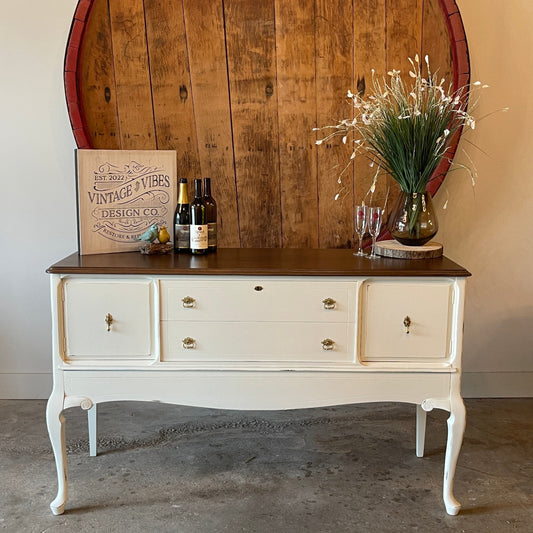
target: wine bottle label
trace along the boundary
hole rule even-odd
[[[209,248],[213,248],[217,246],[217,224],[215,223],[209,223],[208,226],[208,246]]]
[[[188,249],[190,244],[190,230],[188,224],[175,224],[175,241],[174,239],[175,245],[175,249]]]
[[[208,225],[194,225],[190,224],[190,249],[208,249]]]

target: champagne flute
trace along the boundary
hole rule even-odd
[[[353,254],[359,256],[365,256],[362,246],[363,237],[366,231],[368,222],[368,209],[366,205],[356,205],[355,208],[355,230],[358,236],[359,240],[359,244],[358,251]]]
[[[379,207],[370,207],[368,210],[368,228],[369,232],[372,237],[372,250],[369,258],[374,259],[378,258],[378,256],[375,252],[376,240],[380,232],[381,228],[383,213],[383,208]]]

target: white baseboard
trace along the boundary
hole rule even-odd
[[[462,378],[462,393],[464,398],[478,398],[533,397],[533,372],[464,372]],[[52,373],[16,373],[4,374],[0,373],[0,399],[47,399],[52,389]]]
[[[463,372],[462,377],[462,394],[464,398],[508,398],[533,397],[533,372]]]
[[[0,373],[0,399],[48,399],[52,389],[53,381],[51,373]]]

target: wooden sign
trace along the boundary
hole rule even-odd
[[[164,225],[169,229],[173,227],[173,216],[176,203],[176,152],[172,150],[161,151],[155,150],[76,150],[76,162],[78,197],[78,226],[79,254],[91,254],[132,251],[139,249],[142,243],[138,238],[154,224]]]

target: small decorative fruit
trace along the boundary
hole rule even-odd
[[[166,243],[170,240],[170,236],[165,226],[161,226],[159,230],[158,237],[158,239],[161,244],[165,244]]]

